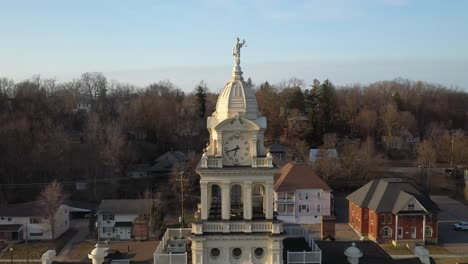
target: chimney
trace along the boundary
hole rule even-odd
[[[360,249],[359,249],[356,247],[354,241],[351,245],[351,247],[349,247],[345,250],[344,254],[347,258],[348,262],[351,264],[358,264],[359,262],[359,257],[360,259],[363,255],[363,254]]]

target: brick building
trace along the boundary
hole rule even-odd
[[[391,178],[387,179],[377,179],[368,183],[348,196],[349,204],[349,224],[359,235],[380,243],[387,242],[397,243],[420,242],[430,242],[437,243],[437,214],[438,208],[436,204],[432,201],[427,193],[423,191],[413,183],[405,181],[401,179]]]

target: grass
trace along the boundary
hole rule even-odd
[[[19,243],[13,244],[13,259],[25,259],[29,256],[29,259],[40,259],[43,253],[44,253],[48,250],[56,250],[57,254],[62,250],[65,245],[77,232],[77,230],[71,228],[64,233],[60,237],[53,241],[28,241],[28,248],[26,245],[25,241]],[[6,252],[2,257],[4,259],[8,259],[11,257],[10,252]]]
[[[390,255],[414,255],[414,253],[406,247],[404,246],[400,246],[400,245],[395,247],[393,244],[380,244],[379,246],[383,249]]]
[[[87,256],[92,250],[95,246],[95,243],[88,242],[84,241],[86,242],[82,242],[74,246],[73,248],[67,256],[68,258],[73,259],[81,259]]]
[[[434,260],[436,264],[451,264],[464,263],[468,263],[468,257],[459,258],[453,257],[455,258],[435,258]]]
[[[426,245],[425,247],[428,251],[429,249],[430,254],[434,255],[437,254],[450,254],[452,253],[445,248],[440,246],[432,245]]]

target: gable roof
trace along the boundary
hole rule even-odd
[[[183,165],[187,162],[188,158],[187,155],[180,151],[172,151],[172,150],[165,153],[159,157],[155,160],[155,164],[149,168],[148,167],[148,171],[159,172],[164,172],[172,171],[172,169],[176,166]]]
[[[426,211],[431,211],[438,210],[437,205],[432,201],[427,193],[423,191],[413,183],[397,178],[387,178],[385,179],[376,179],[366,184],[354,192],[347,196],[347,199],[362,208],[368,208],[376,212],[388,212],[397,213],[413,198],[420,204],[422,209]]]
[[[295,163],[289,162],[280,169],[279,176],[276,178],[274,188],[276,192],[294,191],[298,189],[321,189],[325,191],[332,191],[330,187],[319,177],[313,172],[313,167],[307,164],[303,163]]]
[[[115,200],[102,200],[99,206],[98,211],[100,212],[104,212],[118,214],[141,214],[147,212],[149,212],[152,204],[152,199],[117,199]]]
[[[11,204],[1,207],[0,208],[0,216],[7,217],[29,217],[33,216],[37,217],[43,215],[42,204],[38,201],[34,201],[30,202],[15,204]]]

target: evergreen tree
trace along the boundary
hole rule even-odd
[[[195,90],[196,90],[196,97],[197,107],[197,111],[199,114],[200,118],[201,118],[205,117],[206,111],[206,102],[207,90],[208,90],[206,85],[202,80],[197,86]]]

